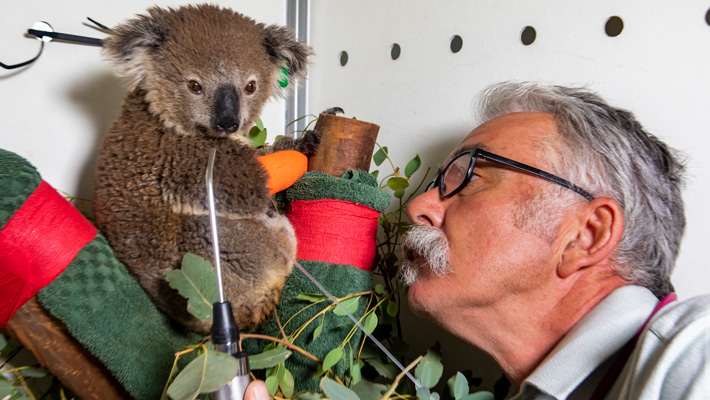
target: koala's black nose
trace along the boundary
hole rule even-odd
[[[215,95],[214,104],[214,112],[212,122],[214,131],[221,135],[227,135],[236,132],[239,128],[240,124],[239,119],[239,97],[235,87],[230,85],[226,85],[218,88]]]

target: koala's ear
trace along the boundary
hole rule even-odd
[[[169,22],[166,11],[157,7],[148,10],[149,15],[141,15],[136,18],[114,27],[107,38],[103,40],[103,47],[102,52],[106,59],[118,67],[118,74],[125,77],[129,78],[131,89],[135,88],[145,77],[145,64],[149,55],[159,49],[167,39],[169,31]]]
[[[266,34],[264,40],[264,45],[268,54],[270,55],[275,65],[286,68],[289,81],[295,78],[304,78],[308,62],[308,57],[313,54],[312,48],[302,42],[296,40],[293,32],[286,27],[274,25],[266,26]]]

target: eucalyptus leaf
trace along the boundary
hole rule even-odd
[[[248,136],[252,143],[253,147],[259,147],[264,145],[266,140],[267,134],[267,129],[261,129],[257,126],[253,126],[249,131]]]
[[[362,379],[361,370],[363,364],[362,360],[358,362],[353,364],[353,365],[350,372],[351,374],[352,381],[351,382],[352,384],[356,384]]]
[[[398,371],[395,365],[385,363],[379,358],[373,358],[365,360],[366,363],[370,365],[382,376],[388,379],[395,379]]]
[[[352,314],[352,313],[356,312],[359,307],[359,297],[353,297],[339,302],[340,306],[336,306],[333,311],[335,315],[344,316],[346,315],[342,308],[343,308]]]
[[[280,347],[275,349],[269,350],[259,354],[249,356],[249,360],[250,368],[255,370],[268,368],[273,367],[283,362],[291,355],[291,351],[283,347]]]
[[[423,400],[430,400],[431,396],[431,394],[429,388],[422,386],[417,390],[416,394],[418,399]]]
[[[387,314],[391,316],[391,317],[395,317],[397,315],[398,309],[398,305],[396,302],[390,301],[387,306]]]
[[[413,158],[413,159],[409,161],[405,168],[405,176],[409,178],[410,177],[420,168],[421,164],[421,160],[418,154]]]
[[[486,391],[478,391],[480,392],[473,393],[466,396],[461,400],[494,400],[495,398],[494,394],[490,392]]]
[[[218,292],[217,288],[216,275],[210,263],[197,255],[188,252],[183,258],[181,269],[164,272],[171,287],[177,290],[184,297],[188,299],[188,304],[187,309],[191,314],[200,319],[208,321],[212,319],[212,304],[218,301]]]
[[[375,179],[377,179],[379,175],[379,170],[375,170],[370,173]]]
[[[2,377],[0,375],[0,399],[1,399],[10,394],[13,390],[13,385]]]
[[[376,166],[380,166],[384,161],[387,157],[388,151],[387,147],[381,147],[373,156],[373,160]]]
[[[402,177],[397,176],[390,178],[387,182],[387,186],[391,189],[395,191],[402,190],[406,189],[409,185],[409,184],[408,180]]]
[[[371,333],[374,331],[378,324],[378,318],[375,312],[373,312],[367,316],[364,321],[363,326],[367,332],[367,333]]]
[[[403,198],[405,194],[405,190],[403,189],[398,190],[394,191],[394,197],[399,199]]]
[[[362,380],[350,387],[358,396],[362,400],[378,400],[382,397],[383,393],[387,391],[387,387],[385,385],[364,380]]]
[[[323,330],[323,324],[322,322],[319,326],[314,329],[313,336],[313,342],[320,336]]]
[[[33,368],[29,367],[31,368],[23,368],[17,371],[25,377],[30,378],[41,378],[47,376],[47,372],[45,369],[37,368]]]
[[[183,400],[194,399],[198,394],[212,392],[216,390],[221,386],[231,381],[237,375],[238,364],[236,358],[221,352],[208,350],[196,358],[185,367],[177,376],[168,388],[167,393],[173,400]]]
[[[260,130],[264,130],[264,127],[263,122],[260,117],[256,119],[255,124],[258,128]]]
[[[376,293],[382,295],[386,293],[386,291],[385,287],[381,284],[376,284],[374,287],[374,289]]]
[[[301,300],[305,300],[310,302],[312,303],[316,303],[321,301],[327,298],[328,297],[322,294],[321,294],[301,293],[303,294],[299,294],[296,298]]]
[[[420,381],[420,382],[424,387],[431,388],[435,386],[443,374],[443,365],[441,362],[441,355],[433,348],[428,350],[426,355],[424,356],[415,369],[415,375]]]
[[[276,376],[272,375],[273,376],[270,376],[265,379],[265,383],[267,390],[271,396],[274,396],[278,388],[278,380]]]
[[[337,383],[337,382],[326,377],[324,377],[321,381],[320,385],[324,392],[330,399],[335,400],[361,400],[356,393],[350,389]]]
[[[293,400],[319,400],[323,399],[323,395],[321,393],[313,391],[304,391],[297,393]]]
[[[294,378],[291,372],[284,367],[283,366],[284,373],[283,377],[279,380],[279,386],[281,390],[285,397],[290,398],[293,396],[294,386]]]
[[[2,351],[7,344],[8,342],[7,340],[1,332],[0,335],[0,352]]]
[[[457,372],[455,378],[453,390],[454,396],[456,400],[461,400],[468,394],[469,390],[469,385],[467,380],[461,372]]]
[[[328,370],[338,363],[342,358],[344,353],[342,348],[336,347],[329,352],[325,357],[323,361],[323,370],[326,371]]]

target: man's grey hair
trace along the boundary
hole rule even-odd
[[[559,156],[557,160],[552,160],[552,172],[580,186],[597,197],[610,197],[618,203],[623,211],[625,230],[612,259],[619,275],[631,283],[647,287],[660,299],[673,290],[670,279],[685,226],[684,208],[681,193],[684,167],[675,150],[644,130],[632,113],[612,106],[588,89],[551,86],[528,82],[506,82],[491,87],[484,91],[479,107],[479,117],[483,122],[510,112],[533,111],[552,113],[555,118],[560,137],[553,145]]]

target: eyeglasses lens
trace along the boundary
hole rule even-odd
[[[441,193],[445,196],[447,196],[465,183],[469,167],[473,161],[469,153],[465,153],[458,156],[451,162],[443,173],[443,177],[441,185]]]

